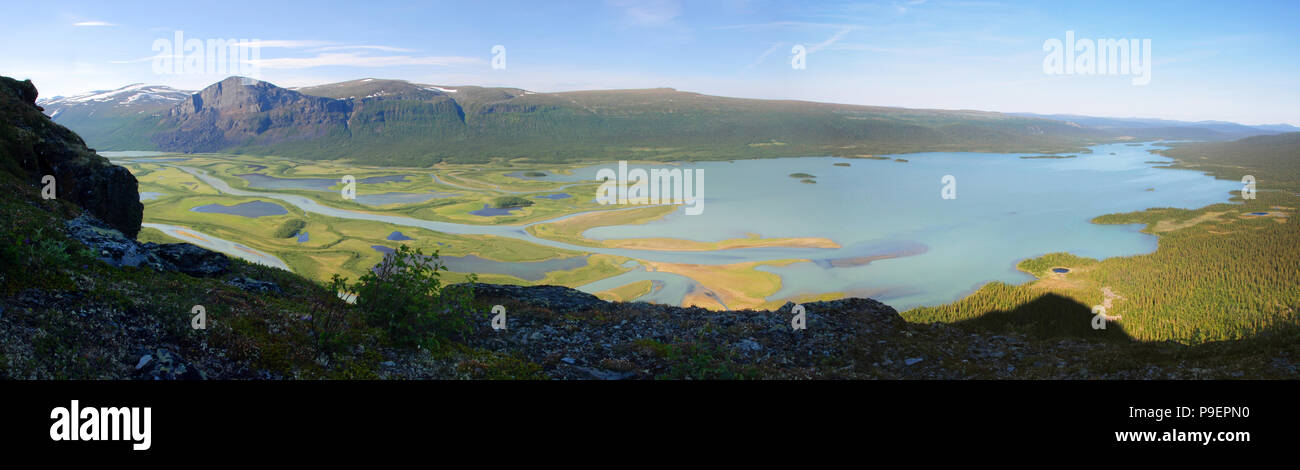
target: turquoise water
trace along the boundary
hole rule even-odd
[[[844,247],[818,254],[814,262],[759,268],[782,276],[783,288],[770,299],[834,291],[872,296],[902,310],[921,305],[933,305],[953,301],[991,280],[1019,283],[1032,278],[1014,268],[1017,261],[1061,250],[1092,258],[1135,255],[1156,250],[1157,238],[1139,232],[1140,226],[1108,226],[1089,223],[1094,216],[1159,207],[1195,208],[1227,201],[1231,190],[1241,189],[1238,183],[1214,179],[1199,172],[1155,168],[1149,161],[1173,161],[1148,152],[1153,145],[1112,144],[1093,147],[1093,153],[1070,159],[1021,159],[1025,154],[927,153],[904,155],[908,162],[822,157],[683,164],[682,169],[705,169],[705,209],[702,215],[685,215],[681,209],[661,220],[638,226],[599,227],[584,233],[596,239],[670,237],[712,241],[758,233],[766,237],[825,237]],[[858,265],[832,262],[837,259],[885,254],[892,251],[902,256]],[[946,200],[940,196],[945,174],[956,177],[956,199]],[[551,179],[593,179],[598,166]],[[787,175],[798,172],[816,174],[818,184],[803,184]]]
[[[1153,252],[1157,238],[1139,232],[1139,226],[1103,226],[1088,222],[1099,215],[1158,207],[1194,208],[1227,201],[1238,182],[1216,180],[1199,172],[1154,168],[1172,160],[1149,153],[1152,144],[1109,144],[1069,159],[1021,159],[1027,154],[927,153],[902,155],[908,162],[816,157],[681,164],[682,169],[705,169],[704,213],[690,216],[680,209],[662,220],[640,225],[595,228],[584,235],[596,239],[666,237],[711,241],[757,233],[767,237],[826,237],[842,246],[836,249],[774,247],[703,252],[674,252],[582,247],[535,238],[518,225],[477,225],[432,221],[330,208],[306,197],[237,190],[195,168],[179,167],[224,193],[277,199],[306,211],[336,217],[377,221],[457,234],[503,236],[557,248],[672,263],[723,264],[762,260],[807,259],[784,267],[760,267],[782,277],[783,288],[767,299],[778,300],[798,295],[835,292],[876,298],[900,309],[951,302],[992,280],[1017,283],[1031,279],[1014,268],[1017,261],[1063,250],[1093,259]],[[637,270],[579,287],[589,293],[644,279],[656,282],[655,292],[642,299],[671,304],[698,286],[684,277]],[[452,271],[508,273],[539,280],[546,271],[572,269],[583,264],[572,258],[560,264],[506,263],[477,259],[458,260]],[[613,162],[537,179],[570,182],[594,180],[597,169],[618,167]],[[941,198],[944,175],[956,177],[956,199]],[[803,184],[787,175],[799,172],[816,174],[818,184]],[[573,193],[584,199],[595,194]]]

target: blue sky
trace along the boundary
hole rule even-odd
[[[509,86],[538,91],[662,87],[726,96],[807,100],[905,107],[1149,117],[1300,125],[1300,1],[1161,2],[1133,1],[886,0],[873,2],[702,0],[602,0],[586,2],[393,2],[372,0],[364,2],[59,2],[15,2],[4,7],[11,18],[0,32],[0,74],[34,80],[44,96],[65,95],[141,82],[197,89],[225,77],[213,74],[158,74],[152,69],[153,43],[182,31],[188,39],[262,39],[260,78],[284,86],[301,86],[368,77],[403,79],[427,84]],[[1078,38],[1151,39],[1151,83],[1135,86],[1128,75],[1050,75],[1043,72],[1044,41],[1064,38],[1068,29]],[[506,69],[492,69],[493,45],[506,46]],[[804,45],[806,69],[791,68],[792,47]]]

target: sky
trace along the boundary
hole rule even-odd
[[[5,27],[0,30],[0,75],[33,80],[43,96],[69,95],[141,82],[197,90],[232,74],[217,69],[180,73],[155,70],[156,42],[173,42],[178,30],[187,39],[261,40],[255,77],[290,88],[363,78],[389,78],[436,85],[507,86],[542,92],[575,90],[667,87],[713,95],[907,107],[1241,122],[1247,124],[1300,123],[1300,1],[1125,1],[901,0],[861,1],[657,0],[402,2],[371,0],[361,2],[52,1],[7,3]],[[1065,41],[1068,30],[1078,42],[1122,39],[1150,40],[1149,83],[1134,84],[1137,74],[1046,73],[1047,42]]]

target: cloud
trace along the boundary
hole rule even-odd
[[[609,5],[622,9],[626,19],[634,25],[643,26],[661,26],[669,24],[681,15],[682,8],[680,3],[676,0],[607,0]]]
[[[919,5],[925,3],[926,0],[908,0],[902,3],[896,3],[894,4],[896,11],[900,14],[906,13],[908,9],[906,5]]]
[[[751,68],[755,67],[760,64],[770,55],[776,51],[784,45],[781,41],[773,44],[765,51],[752,63],[745,68]]]
[[[802,22],[793,21],[778,21],[778,22],[743,24],[720,26],[713,29],[792,29],[815,28],[852,28],[853,25],[834,23]]]
[[[807,53],[810,54],[818,51],[837,42],[854,29],[851,26],[840,30],[823,42],[812,45],[807,48]]]
[[[401,55],[395,56],[365,56],[355,53],[324,53],[313,57],[260,59],[251,61],[256,66],[271,69],[296,69],[329,66],[378,67],[421,65],[444,66],[458,66],[479,64],[485,62],[480,58],[452,56],[427,56],[421,57]]]
[[[330,41],[310,40],[255,40],[249,42],[249,45],[256,45],[265,48],[296,48],[321,47],[336,44]]]
[[[100,21],[85,21],[83,22],[74,23],[73,26],[78,27],[89,27],[112,26],[117,26],[111,23]]]
[[[372,50],[388,52],[415,52],[415,50],[390,46],[376,45],[339,45],[337,46],[329,46],[321,47],[311,50],[314,52],[324,52],[344,50]]]

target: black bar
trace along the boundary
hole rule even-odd
[[[9,382],[2,386],[10,408],[0,438],[6,451],[35,457],[112,454],[147,458],[159,455],[289,455],[300,453],[319,456],[363,453],[426,454],[435,448],[458,452],[535,446],[539,448],[650,445],[667,454],[727,437],[757,445],[832,452],[871,448],[881,451],[955,449],[983,450],[1028,446],[1041,450],[1081,453],[1137,451],[1183,455],[1282,449],[1296,442],[1296,382],[1039,382],[1017,381],[916,382],[649,382],[586,383],[554,382],[59,382]],[[151,407],[151,448],[134,452],[130,441],[57,442],[50,439],[51,409],[69,406],[73,399],[84,407]],[[1116,431],[1249,432],[1249,442],[1116,442]],[[1134,417],[1131,408],[1177,411],[1179,406],[1192,408],[1193,417]],[[1216,411],[1248,416],[1201,416],[1202,407],[1224,407]]]

